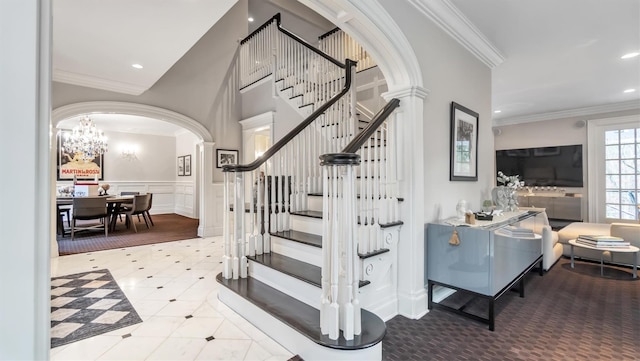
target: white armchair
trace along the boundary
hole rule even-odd
[[[543,269],[547,271],[556,263],[563,253],[563,248],[562,244],[558,243],[559,237],[557,232],[553,231],[548,221],[548,217],[544,208],[524,207],[519,207],[522,209],[537,211],[542,211],[543,218],[544,222],[541,224],[536,224],[534,232],[542,236]]]

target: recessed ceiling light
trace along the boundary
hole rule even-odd
[[[626,54],[622,56],[621,55],[621,59],[627,59],[635,57],[639,55],[640,55],[640,53],[638,52],[633,52],[631,53]]]
[[[501,113],[501,110],[495,110],[494,113],[497,113],[495,114],[500,113]]]
[[[137,69],[142,69],[143,67],[142,65],[135,63],[137,64],[132,64],[132,68],[133,67]]]
[[[631,88],[629,89],[624,90],[624,93],[631,93],[636,91],[636,89]]]
[[[249,22],[253,22],[254,20],[254,18],[253,17],[249,17],[248,20]]]

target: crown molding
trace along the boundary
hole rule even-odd
[[[640,110],[640,100],[632,100],[623,102],[602,105],[579,108],[529,115],[506,118],[496,119],[493,120],[493,126],[497,126],[514,125],[542,121],[566,118],[585,116],[619,111],[636,110]]]
[[[96,77],[64,71],[58,69],[54,69],[52,75],[52,80],[55,81],[74,85],[99,89],[108,91],[133,95],[140,95],[149,88],[137,85],[115,81],[103,79]]]
[[[410,4],[432,21],[485,64],[489,67],[493,68],[505,61],[505,58],[499,51],[452,3],[448,0],[407,0]]]

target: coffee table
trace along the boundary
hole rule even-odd
[[[593,247],[585,244],[579,243],[574,239],[567,241],[571,246],[571,268],[574,268],[574,247],[578,247],[600,251],[602,252],[600,257],[601,275],[603,277],[603,254],[605,251],[623,253],[635,253],[634,259],[633,272],[633,277],[634,279],[638,277],[637,274],[638,262],[640,249],[634,246],[620,247]]]

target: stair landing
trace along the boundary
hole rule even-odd
[[[229,290],[236,294],[288,326],[318,345],[331,349],[348,351],[362,350],[380,344],[386,332],[386,325],[377,315],[365,310],[361,310],[362,324],[362,335],[356,335],[353,340],[346,340],[341,336],[335,341],[320,333],[320,311],[285,294],[265,284],[250,277],[243,279],[224,279],[221,273],[216,276],[217,281]],[[314,358],[306,355],[300,354],[305,360]],[[277,335],[268,334],[277,340]]]

